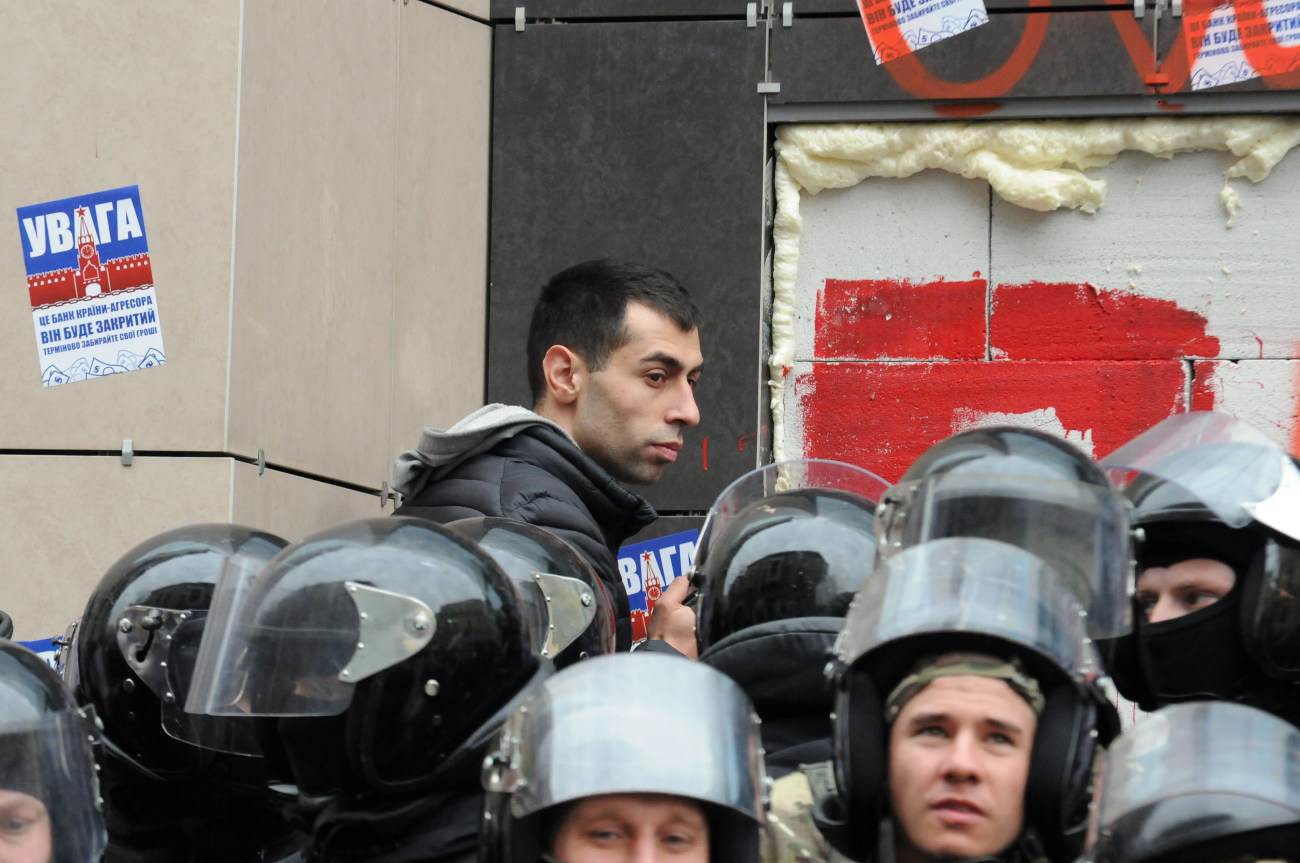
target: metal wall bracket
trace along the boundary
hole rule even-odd
[[[788,28],[792,27],[793,21],[793,2],[784,2],[782,8],[782,25],[784,28]]]
[[[525,28],[525,7],[521,6],[517,6],[515,9],[514,23],[516,32],[524,32]]]
[[[121,456],[121,462],[123,466],[131,466],[133,462],[133,439],[125,439],[122,441]]]
[[[1141,19],[1145,17],[1146,11],[1146,5],[1145,0],[1134,0],[1133,5],[1133,13],[1135,19]]]
[[[257,463],[258,467],[258,476],[265,474],[266,462],[264,449],[258,449],[258,459]]]
[[[758,82],[757,87],[757,92],[761,94],[776,94],[780,92],[781,86],[779,82]]]
[[[757,3],[752,2],[747,4],[746,9],[746,22],[747,28],[752,29],[757,28],[757,18],[758,14]]]
[[[380,502],[380,508],[382,509],[386,507],[389,496],[389,483],[385,481],[381,484],[381,489],[379,494]]]

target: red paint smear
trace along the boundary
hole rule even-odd
[[[1103,456],[1171,414],[1185,410],[1186,373],[1180,360],[1125,362],[976,362],[893,364],[813,363],[810,371],[795,376],[795,390],[803,415],[804,457],[841,459],[860,465],[893,482],[930,446],[954,433],[955,412],[966,409],[981,413],[1026,413],[1051,407],[1067,431],[1091,430],[1095,456]]]
[[[866,359],[977,359],[985,357],[985,311],[987,284],[985,280],[917,282],[909,280],[850,280],[828,279],[818,301],[815,329],[816,357]]]
[[[1193,363],[1194,378],[1191,389],[1191,404],[1189,409],[1194,411],[1211,410],[1215,409],[1216,401],[1215,372],[1219,363],[1211,361],[1200,361]]]
[[[702,451],[702,458],[703,470],[707,472],[708,469],[707,464],[707,459],[708,439],[706,436],[703,440]]]
[[[983,116],[994,112],[1001,107],[1001,103],[989,101],[980,101],[976,102],[948,103],[935,105],[934,110],[937,115],[949,118],[966,118]]]
[[[995,355],[1013,359],[1074,360],[1105,359],[1163,359],[1192,356],[1217,357],[1220,349],[1218,339],[1206,335],[1207,318],[1170,300],[1076,284],[1030,282],[1017,285],[1001,285],[994,287],[989,339]]]

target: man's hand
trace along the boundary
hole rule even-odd
[[[677,651],[690,659],[698,659],[698,653],[695,635],[695,611],[683,604],[690,589],[689,578],[680,575],[664,591],[652,610],[647,632],[647,639],[665,641]]]

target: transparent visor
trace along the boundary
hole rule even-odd
[[[1196,412],[1174,415],[1155,426],[1100,461],[1118,487],[1129,487],[1141,474],[1171,482],[1229,526],[1240,528],[1255,520],[1300,541],[1300,472],[1285,451],[1260,431],[1231,416],[1210,412]],[[1177,508],[1176,492],[1168,491],[1170,510]],[[1141,505],[1145,508],[1161,504],[1158,495]]]
[[[673,795],[725,807],[761,822],[762,769],[757,717],[742,690],[731,679],[707,666],[667,656],[622,654],[593,658],[549,679],[505,724],[495,752],[486,761],[483,781],[487,791],[510,793],[513,816],[525,817],[558,804],[601,794],[650,793]]]
[[[38,722],[17,726],[0,726],[0,844],[13,859],[49,860],[53,863],[89,863],[100,858],[107,842],[103,822],[97,807],[98,788],[87,720],[79,713],[71,710],[43,716]]]
[[[846,492],[865,499],[873,506],[881,500],[889,486],[887,482],[872,472],[847,463],[828,460],[793,460],[771,464],[745,474],[726,487],[711,507],[702,530],[696,554],[697,563],[704,559],[713,540],[726,534],[726,528],[754,502],[788,491],[804,488],[825,489]]]
[[[1084,611],[1061,575],[1044,561],[1018,547],[1001,542],[977,538],[939,539],[904,551],[879,563],[854,601],[836,645],[836,656],[848,666],[878,646],[906,637],[927,633],[963,632],[987,635],[1032,649],[1047,658],[1076,680],[1099,672],[1099,661],[1086,632]]]
[[[1268,713],[1230,702],[1197,702],[1171,706],[1142,718],[1110,747],[1095,812],[1097,841],[1103,845],[1176,845],[1186,840],[1187,832],[1218,820],[1220,831],[1245,813],[1262,808],[1283,823],[1292,819],[1300,824],[1300,729]]]
[[[432,639],[436,621],[432,610],[418,599],[351,581],[321,581],[305,584],[298,578],[282,578],[270,583],[251,569],[226,568],[218,582],[184,709],[191,713],[212,716],[319,716],[340,714],[349,706],[356,683],[414,655]],[[371,564],[383,568],[383,555],[371,550]]]
[[[893,487],[885,496],[884,516],[877,523],[879,554],[883,559],[939,538],[964,537],[993,539],[1025,549],[1050,564],[1062,579],[1062,584],[1088,612],[1087,628],[1094,637],[1118,637],[1132,630],[1131,605],[1133,578],[1130,560],[1130,524],[1126,501],[1113,488],[1061,479],[957,472],[938,474]]]

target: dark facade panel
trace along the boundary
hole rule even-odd
[[[671,271],[690,288],[707,316],[702,335],[707,368],[696,392],[704,420],[687,434],[687,446],[647,497],[664,512],[704,511],[727,483],[756,464],[758,401],[766,389],[759,357],[763,173],[766,144],[762,96],[755,87],[763,78],[764,30],[747,28],[744,22],[641,22],[529,26],[521,33],[508,24],[495,28],[488,372],[490,400],[527,404],[523,349],[528,317],[539,286],[559,269],[591,258],[612,257],[647,263]]]
[[[1017,98],[1143,95],[1150,93],[1144,78],[1155,66],[1149,38],[1129,13],[1130,38],[1127,43],[1110,11],[993,14],[987,24],[882,65],[875,64],[861,19],[855,16],[796,19],[793,26],[772,29],[771,78],[782,86],[773,104],[805,103],[988,100]]]

